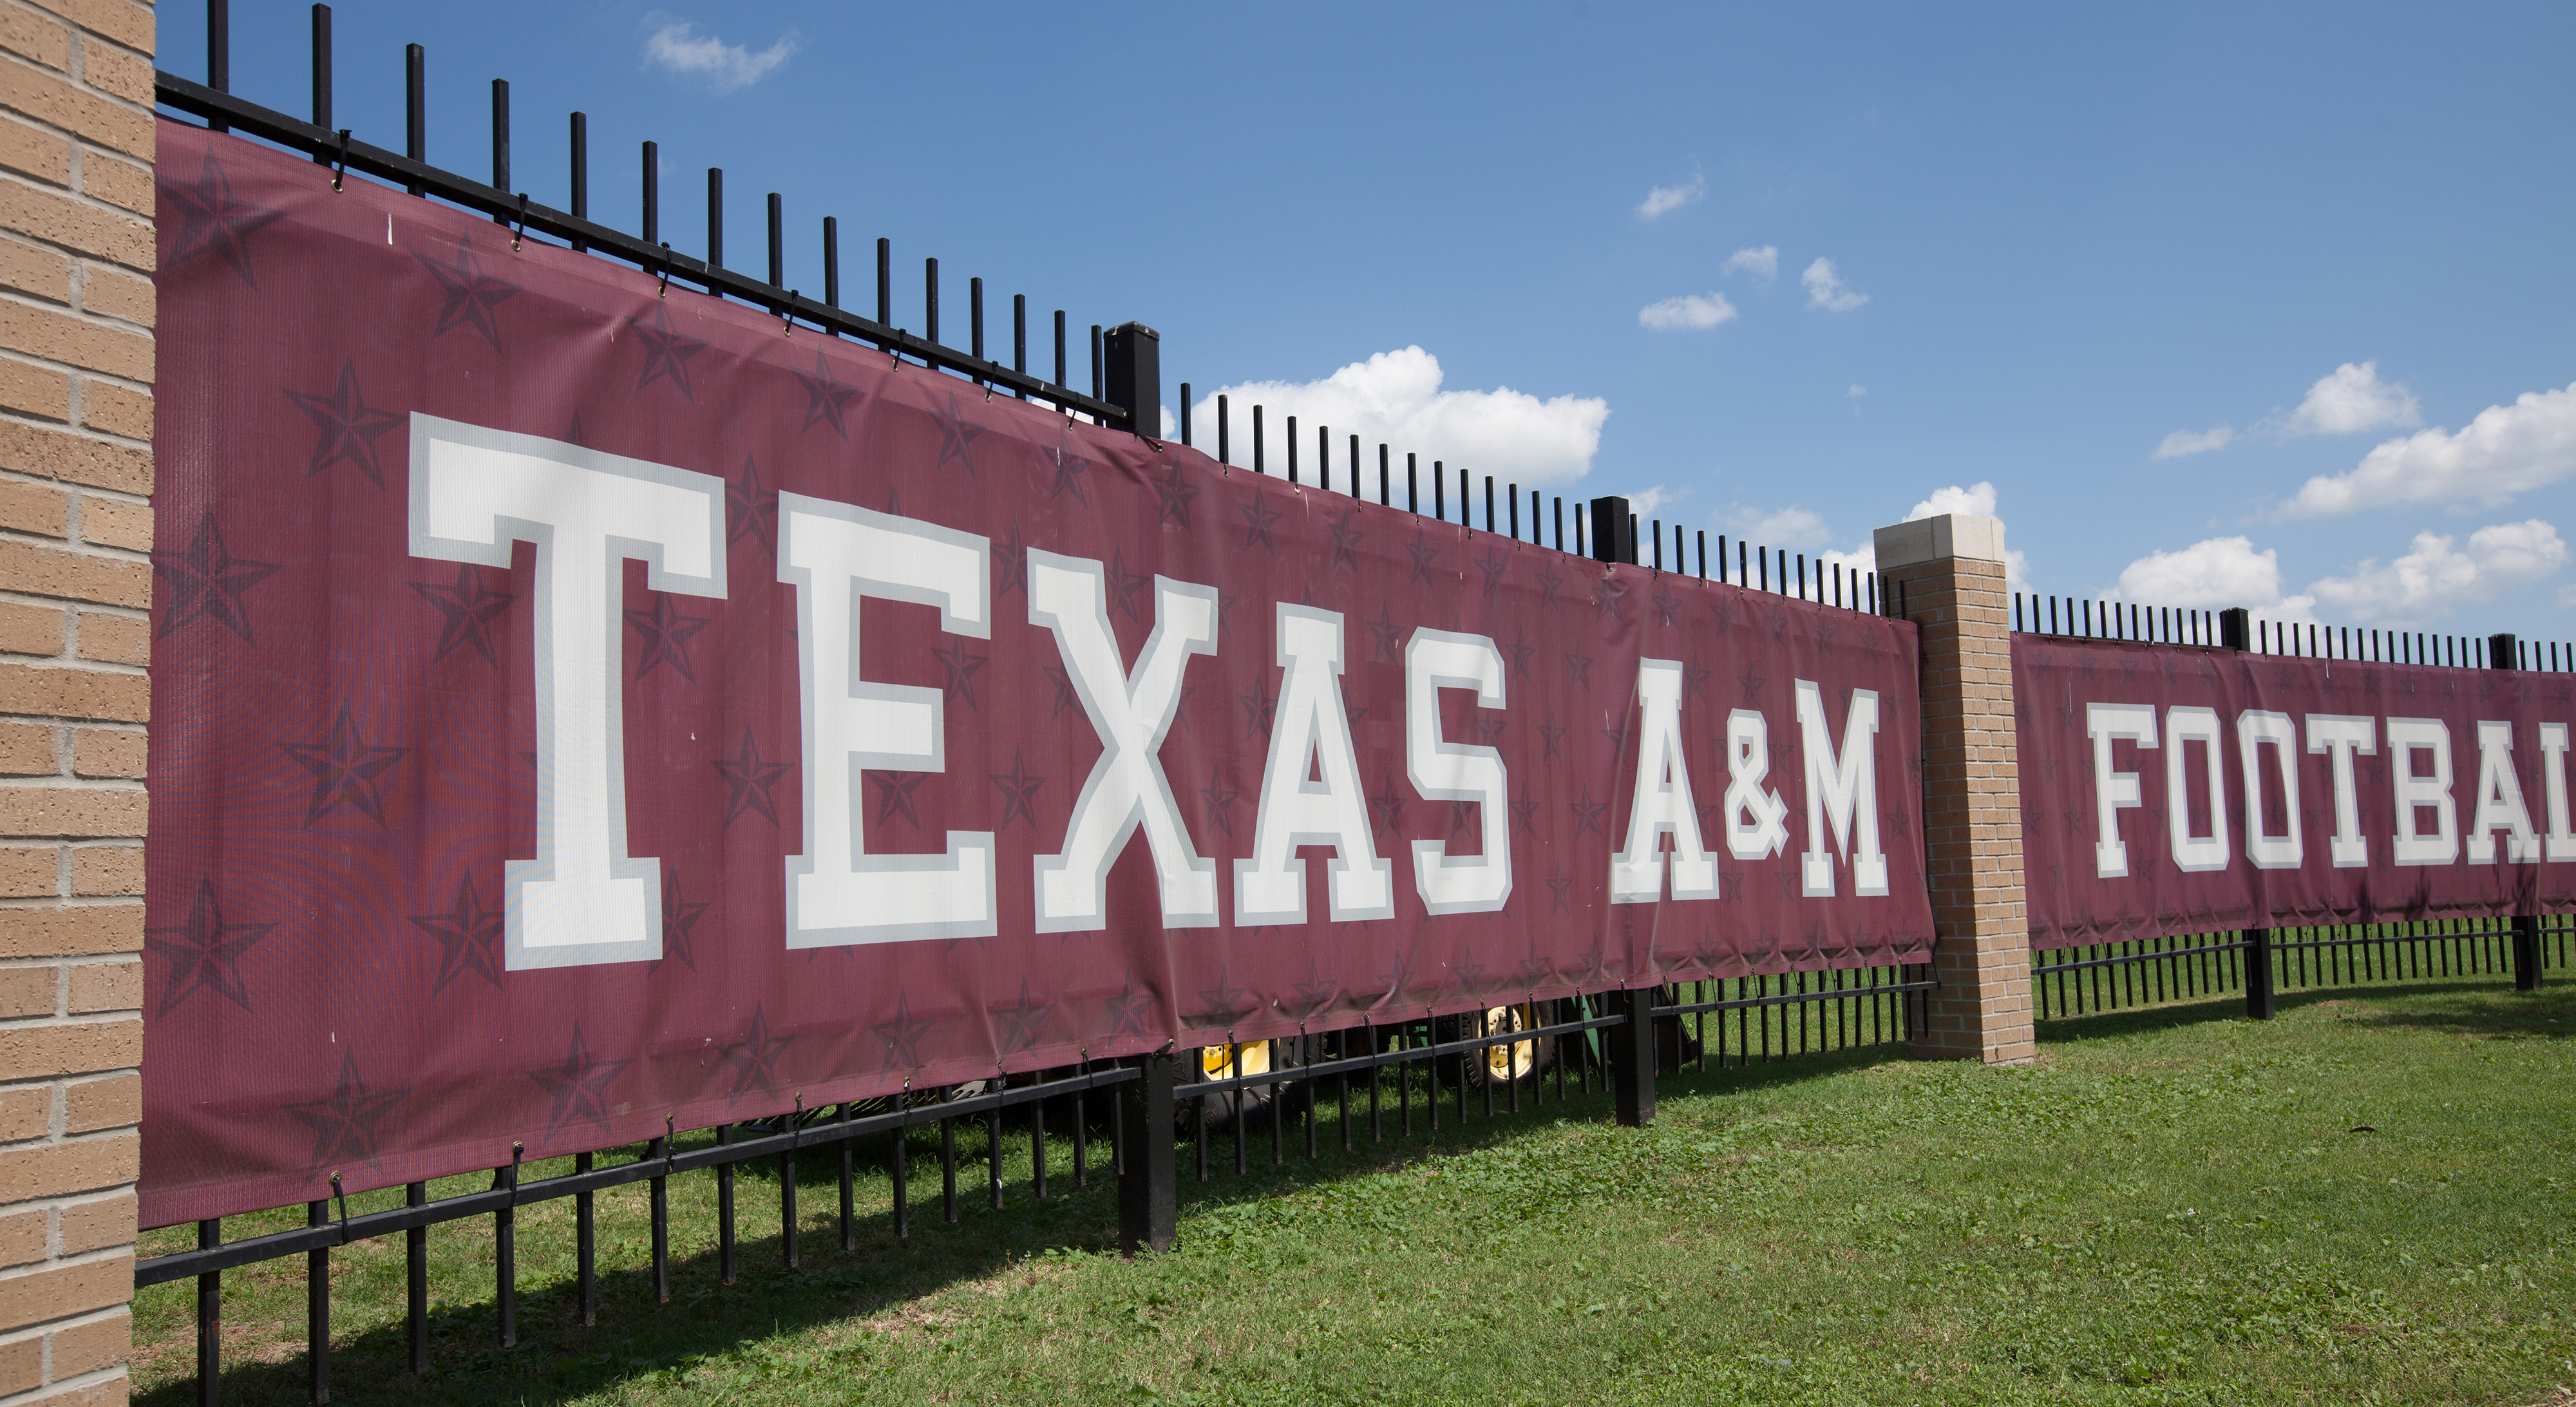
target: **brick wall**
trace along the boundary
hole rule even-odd
[[[0,0],[0,430],[0,1402],[126,1400],[142,1026],[143,867],[152,521],[153,231],[153,10],[129,0]]]
[[[2000,523],[1958,516],[1879,531],[1881,578],[1903,592],[1904,613],[1920,628],[1926,849],[1936,931],[1935,972],[1940,988],[1927,996],[1925,1028],[1910,1045],[1915,1055],[2010,1064],[2028,1062],[2035,1053],[2023,868],[2007,590]]]

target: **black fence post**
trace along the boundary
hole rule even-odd
[[[2542,986],[2542,959],[2538,914],[2515,914],[2512,919],[2512,948],[2516,990],[2537,992]],[[2497,633],[2490,636],[2487,645],[2488,668],[2509,672],[2518,668],[2520,653],[2517,637],[2511,633]]]
[[[2276,1015],[2275,970],[2271,930],[2267,928],[2245,929],[2245,991],[2248,1020],[2271,1021]]]
[[[2252,648],[2251,612],[2244,608],[2229,608],[2221,612],[2219,618],[2222,648],[2241,652]]]
[[[1660,988],[1652,986],[1619,991],[1615,996],[1616,1013],[1625,1017],[1623,1024],[1607,1028],[1617,1123],[1629,1127],[1643,1127],[1652,1121],[1655,1107],[1656,1044],[1654,1010]]]
[[[1141,1057],[1141,1079],[1123,1084],[1118,1092],[1120,1118],[1116,1130],[1120,1156],[1119,1206],[1121,1247],[1131,1254],[1141,1249],[1167,1250],[1177,1229],[1176,1155],[1173,1093],[1179,1057],[1166,1050]]]
[[[1160,427],[1159,333],[1140,323],[1128,322],[1108,330],[1105,336],[1105,361],[1106,399],[1127,412],[1123,428],[1146,439],[1159,437]]]
[[[1618,496],[1595,498],[1590,505],[1589,556],[1602,562],[1635,564],[1639,559],[1635,518],[1626,499]]]

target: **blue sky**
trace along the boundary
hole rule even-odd
[[[793,285],[819,289],[819,218],[840,216],[852,303],[875,236],[895,241],[898,321],[919,328],[921,257],[940,256],[957,327],[969,274],[1083,325],[1141,319],[1162,331],[1167,405],[1182,380],[1347,428],[1565,493],[1651,492],[1663,519],[1810,551],[1851,551],[1920,504],[1993,503],[2035,589],[2181,605],[2243,604],[2330,623],[2576,637],[2576,258],[2574,10],[2557,7],[1843,7],[1130,7],[345,3],[337,6],[339,124],[398,146],[403,42],[428,46],[431,159],[471,173],[488,169],[488,80],[513,83],[517,185],[563,200],[565,112],[591,114],[594,213],[633,227],[640,140],[662,143],[665,237],[695,252],[704,238],[704,168],[725,166],[732,263],[757,260],[763,192],[786,195]],[[305,107],[306,7],[234,0],[234,88],[295,113]],[[164,8],[162,66],[203,75],[202,9]]]

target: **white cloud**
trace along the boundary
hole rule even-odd
[[[2223,609],[2241,606],[2269,618],[2304,622],[2313,621],[2314,596],[2284,594],[2277,549],[2255,550],[2247,536],[2208,539],[2176,552],[2156,551],[2123,569],[2117,587],[2103,593],[2103,599],[2179,609]]]
[[[1746,272],[1767,283],[1776,278],[1778,267],[1778,250],[1776,246],[1742,247],[1729,256],[1722,268],[1722,273]]]
[[[2376,558],[2361,561],[2350,576],[2321,578],[2311,588],[2317,598],[2363,624],[2418,625],[2536,583],[2558,572],[2570,555],[2554,526],[2540,518],[2480,528],[2469,536],[2465,552],[2457,547],[2455,536],[2420,531],[2413,540],[2410,551],[2383,567]]]
[[[1631,512],[1641,520],[1651,519],[1660,509],[1676,501],[1682,494],[1660,484],[1643,489],[1632,491],[1625,496],[1629,499]]]
[[[1738,505],[1717,524],[1759,546],[1798,548],[1822,543],[1830,537],[1830,528],[1820,515],[1795,506],[1767,513]],[[1951,513],[1997,518],[1997,490],[1989,480],[1966,486],[1954,485],[1934,490],[1905,513],[1904,522]],[[1828,548],[1815,553],[1821,563],[1843,566],[1848,571],[1868,573],[1876,570],[1873,536],[1847,552]],[[2007,583],[2012,590],[2028,590],[2025,553],[2008,547],[2006,555]]]
[[[1653,187],[1644,201],[1634,209],[1640,219],[1652,220],[1679,208],[1696,202],[1705,196],[1708,188],[1704,175],[1695,173],[1689,180],[1678,185]]]
[[[741,45],[729,45],[712,35],[697,35],[695,24],[657,11],[647,16],[645,22],[654,27],[646,40],[645,63],[680,75],[704,78],[719,95],[752,85],[785,64],[801,48],[801,35],[792,28],[767,49],[754,53]]]
[[[2346,363],[2313,383],[2302,403],[2281,424],[2282,433],[2293,435],[2346,434],[2394,426],[2410,426],[2420,423],[2419,402],[2405,385],[2378,380],[2375,360],[2358,364]]]
[[[1798,505],[1769,511],[1738,504],[1717,519],[1717,525],[1732,535],[1755,545],[1796,549],[1818,546],[1829,539],[1830,530],[1825,518]]]
[[[1868,394],[1868,389],[1863,385],[1853,382],[1847,392],[1847,397],[1854,399],[1865,398]]]
[[[2312,477],[2280,512],[2287,517],[2335,516],[2387,505],[2427,503],[2465,503],[2491,507],[2576,475],[2576,384],[2565,389],[2523,394],[2510,406],[2490,406],[2456,434],[2434,427],[2377,445],[2350,474]]]
[[[1413,451],[1427,464],[1435,458],[1526,487],[1577,480],[1590,469],[1610,407],[1602,397],[1557,396],[1546,400],[1507,388],[1455,391],[1442,389],[1444,374],[1436,357],[1415,345],[1345,366],[1321,380],[1302,383],[1262,381],[1227,386],[1238,463],[1250,463],[1250,407],[1263,405],[1269,434],[1281,435],[1286,416],[1297,416],[1309,450],[1316,425],[1330,426],[1337,446],[1355,432],[1370,449],[1367,474],[1373,484],[1375,444],[1392,445],[1400,472],[1402,453]],[[1216,410],[1213,392],[1194,405],[1195,427],[1201,445],[1213,445]],[[1274,442],[1273,455],[1285,454]]]
[[[1809,306],[1838,312],[1853,311],[1869,301],[1869,296],[1846,288],[1830,259],[1819,257],[1802,272],[1801,279],[1809,294]]]
[[[2223,448],[2233,440],[2235,433],[2231,426],[2222,424],[2206,431],[2177,430],[2166,436],[2153,453],[2152,457],[2159,460],[2187,456]]]
[[[1704,330],[1738,318],[1738,312],[1722,294],[1712,293],[1705,295],[1691,294],[1668,298],[1642,308],[1637,315],[1640,325],[1656,331]]]

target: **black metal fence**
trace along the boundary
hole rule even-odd
[[[2544,968],[2569,966],[2570,918],[2526,916],[2503,919],[2445,919],[2363,925],[2314,925],[2244,929],[2076,946],[2033,953],[2035,1011],[2043,1020],[2242,992],[2253,1017],[2269,1019],[2280,991],[2487,974],[2512,974],[2519,988],[2537,987]],[[2324,625],[2257,618],[2246,610],[2176,609],[2125,602],[2014,593],[2014,631],[2052,637],[2168,644],[2277,656],[2553,672],[2576,671],[2576,644],[2520,641],[2510,633],[2479,637]]]
[[[1440,1131],[1445,1103],[1452,1126],[1610,1089],[1623,1123],[1651,1118],[1656,1073],[1902,1043],[1919,1023],[1929,966],[1759,973],[1545,1001],[1498,994],[1466,1009],[1259,1042],[1104,1061],[789,1113],[575,1156],[568,1172],[527,1180],[519,1146],[482,1191],[433,1199],[428,1183],[349,1195],[306,1203],[301,1225],[227,1241],[221,1219],[197,1223],[197,1247],[137,1261],[137,1287],[195,1280],[198,1401],[220,1399],[224,1272],[300,1255],[306,1259],[310,1400],[329,1399],[332,1251],[373,1237],[404,1237],[409,1367],[425,1373],[429,1360],[429,1229],[489,1217],[493,1236],[495,1334],[504,1347],[518,1339],[517,1209],[558,1200],[573,1203],[577,1317],[593,1324],[599,1307],[595,1197],[639,1182],[649,1186],[653,1298],[671,1299],[671,1178],[706,1172],[717,1181],[717,1273],[729,1285],[738,1269],[736,1170],[776,1160],[783,1263],[800,1262],[799,1155],[835,1154],[839,1244],[856,1247],[861,1145],[891,1136],[889,1221],[898,1238],[912,1230],[911,1137],[935,1130],[942,1221],[955,1224],[980,1172],[960,1152],[959,1131],[982,1128],[981,1199],[1005,1205],[1005,1147],[1026,1136],[1031,1197],[1050,1195],[1049,1147],[1070,1140],[1070,1182],[1087,1187],[1095,1170],[1094,1131],[1108,1135],[1107,1169],[1119,1185],[1121,1238],[1132,1247],[1169,1243],[1181,1149],[1199,1178],[1249,1169],[1265,1142],[1271,1162],[1356,1145],[1363,1116],[1369,1141]],[[408,46],[406,147],[399,154],[334,128],[331,9],[312,6],[312,118],[300,120],[231,94],[226,0],[209,0],[207,82],[156,74],[160,107],[313,157],[340,183],[357,174],[486,215],[526,239],[626,261],[667,287],[674,280],[989,388],[1152,438],[1161,416],[1158,338],[1142,326],[1090,327],[1089,392],[1070,385],[1066,313],[1053,313],[1053,380],[1030,372],[1026,297],[1013,296],[1011,360],[988,358],[983,280],[970,279],[965,348],[941,340],[939,261],[925,259],[920,335],[895,324],[891,241],[877,240],[874,317],[842,308],[837,219],[822,220],[823,298],[784,287],[784,200],[767,195],[767,280],[725,267],[722,169],[709,169],[705,257],[677,253],[660,235],[658,151],[645,142],[639,234],[619,231],[590,218],[587,118],[572,113],[569,208],[551,208],[512,188],[509,85],[492,83],[492,180],[483,183],[427,163],[424,51]],[[1749,543],[1640,519],[1616,496],[1574,504],[1482,477],[1485,529],[1598,560],[1634,563],[1862,612],[1888,611],[1874,574]],[[1406,508],[1446,519],[1454,481],[1459,524],[1472,526],[1475,477],[1404,455]],[[1334,492],[1333,450],[1348,449],[1337,491],[1363,496],[1369,487],[1360,438],[1315,426],[1315,484]],[[1376,501],[1394,505],[1394,451],[1376,446]],[[1270,472],[1264,407],[1251,407],[1253,470]],[[1286,419],[1285,473],[1306,483],[1295,418]],[[1233,463],[1231,405],[1218,395],[1218,459]],[[1182,382],[1178,431],[1193,441],[1191,386]]]

